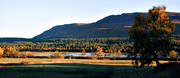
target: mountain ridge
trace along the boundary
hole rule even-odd
[[[34,39],[41,39],[58,38],[94,38],[111,37],[128,37],[128,29],[133,25],[134,17],[139,14],[141,13],[146,16],[147,16],[147,13],[145,12],[136,12],[132,13],[123,13],[120,15],[112,15],[105,17],[101,19],[96,22],[90,23],[76,23],[60,25],[55,26],[39,35],[35,36]],[[174,34],[180,34],[180,13],[176,12],[168,12],[169,17],[172,22],[176,23],[176,32],[175,30]]]

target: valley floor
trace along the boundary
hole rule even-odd
[[[47,64],[60,63],[72,64],[71,63],[75,64],[73,63],[78,64],[89,64],[104,65],[119,65],[132,66],[132,60],[101,60],[85,59],[60,59],[56,58],[52,59],[51,57],[51,59],[47,58],[0,58],[0,64],[18,64],[22,63],[29,64]],[[160,61],[160,63],[166,63],[169,61]],[[153,66],[156,64],[154,63],[151,65]]]
[[[146,66],[143,68],[138,69],[134,67],[131,63],[133,61],[129,60],[104,60],[76,59],[57,59],[39,58],[0,58],[0,78],[151,78],[151,73],[147,70],[154,68],[154,65],[156,64],[152,64],[152,66]],[[169,61],[160,61],[161,63],[165,63]],[[159,78],[160,76],[156,77]]]

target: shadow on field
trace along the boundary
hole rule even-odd
[[[1,73],[0,74],[0,78],[4,77],[9,78],[112,78],[113,73],[117,71],[120,72],[124,72],[135,71],[135,69],[131,66],[120,66],[104,65],[86,64],[80,64],[74,63],[62,64],[53,63],[55,64],[14,64],[10,63],[12,64],[0,64],[0,69]],[[10,74],[12,75],[9,75]]]
[[[124,66],[108,65],[104,65],[86,64],[69,63],[64,64],[60,63],[62,64],[53,63],[55,64],[0,64],[0,78],[179,78],[180,76],[180,64],[178,63],[168,63],[160,65],[160,67],[149,67],[140,69],[136,69],[132,66]],[[149,69],[151,70],[146,70]]]
[[[46,69],[55,69],[53,68],[60,69],[89,69],[87,70],[83,70],[86,71],[90,71],[88,70],[95,71],[93,70],[98,71],[104,70],[102,71],[108,70],[108,71],[113,69],[114,71],[118,70],[116,71],[133,71],[134,69],[134,67],[132,66],[124,66],[120,65],[122,66],[116,65],[103,65],[91,64],[87,64],[71,63],[59,63],[43,64],[22,64],[11,63],[7,64],[0,64],[0,68],[1,67],[0,69],[6,68],[16,69],[17,68],[23,68],[21,69],[25,68],[38,69],[38,68],[43,69],[41,68]]]

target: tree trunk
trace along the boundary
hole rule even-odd
[[[159,60],[157,59],[155,59],[156,64],[157,68],[160,64]]]
[[[160,64],[159,60],[158,59],[158,55],[154,55],[154,60],[156,63],[157,68]]]

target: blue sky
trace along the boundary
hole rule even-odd
[[[167,11],[176,12],[180,12],[180,0],[0,0],[0,37],[18,37],[31,38],[43,32],[44,31],[49,29],[56,25],[59,25],[73,23],[89,23],[94,22],[106,16],[111,15],[115,15],[123,13],[140,12],[146,12],[154,6],[164,5],[167,7]]]

